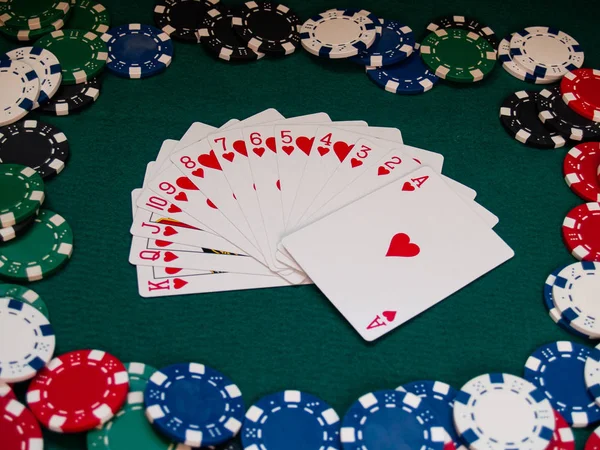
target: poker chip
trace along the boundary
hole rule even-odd
[[[575,450],[575,439],[572,430],[569,425],[561,415],[554,409],[555,428],[547,450]]]
[[[600,405],[600,344],[593,349],[591,351],[585,363],[584,374],[585,384],[589,393],[594,399],[597,405]]]
[[[584,380],[583,374],[586,361],[591,352],[591,348],[569,341],[558,341],[540,347],[533,352],[526,362],[524,372],[524,378],[537,386],[546,396],[556,411],[560,413],[569,424],[574,427],[585,427],[600,420],[600,408],[588,392]]]
[[[459,29],[450,28],[437,30],[426,37],[421,44],[420,51],[422,59],[438,77],[457,82],[479,82],[493,70],[496,60],[496,52],[490,43],[475,32]]]
[[[529,27],[511,35],[510,46],[512,59],[523,67],[529,74],[540,77],[560,78],[569,71],[583,66],[584,54],[578,42],[566,33],[549,27]]]
[[[0,382],[0,403],[3,401],[7,401],[12,399],[16,400],[16,396],[13,391],[11,387],[7,384],[2,382]]]
[[[539,119],[536,106],[536,100],[538,93],[535,91],[519,91],[510,95],[504,100],[500,109],[500,120],[505,129],[513,138],[522,143],[530,146],[543,149],[558,148],[566,145],[566,140],[561,135],[546,128]]]
[[[55,95],[48,103],[41,105],[38,111],[51,114],[58,116],[66,116],[82,110],[91,105],[99,98],[101,83],[99,78],[94,78],[83,83],[75,85],[61,85],[58,91]]]
[[[243,447],[270,450],[282,449],[299,450],[303,448],[326,449],[339,449],[339,438],[340,420],[338,415],[332,407],[318,397],[304,392],[290,390],[267,395],[251,406],[246,413],[243,430],[241,434]]]
[[[595,202],[600,201],[600,185],[597,178],[597,169],[600,162],[600,144],[598,141],[579,144],[571,149],[564,158],[563,168],[563,172],[565,176],[565,181],[572,191],[585,200]]]
[[[248,47],[258,53],[264,53],[277,56],[287,55],[293,53],[300,42],[300,21],[297,15],[285,5],[275,3],[248,1],[242,5],[232,20],[232,26],[235,32],[247,43]]]
[[[138,362],[130,362],[124,364],[128,374],[129,378],[129,388],[130,392],[139,391],[144,391],[148,381],[153,373],[157,371],[155,368],[146,364]]]
[[[76,350],[59,356],[51,360],[32,380],[27,391],[26,400],[31,410],[41,424],[52,431],[63,433],[74,433],[87,431],[109,421],[125,402],[129,388],[127,371],[117,358],[103,351],[97,350]]]
[[[108,59],[107,68],[114,74],[125,78],[136,79],[149,77],[163,72],[171,64],[173,53],[173,44],[168,34],[152,26],[137,24],[128,24],[111,29],[102,36],[108,48]]]
[[[559,87],[555,87],[550,89],[542,89],[536,98],[537,107],[539,112],[538,117],[545,125],[564,136],[575,141],[579,141],[600,138],[600,123],[594,122],[579,115],[566,105],[561,96]]]
[[[454,401],[458,391],[448,384],[438,381],[425,380],[411,382],[398,387],[396,390],[402,392],[409,392],[426,400],[428,407],[444,429],[447,435],[445,439],[445,445],[444,449],[448,450],[447,446],[450,442],[455,450],[466,450],[459,437],[454,426],[453,415]]]
[[[145,412],[147,418],[157,430],[173,441],[196,447],[219,444],[225,442],[238,433],[241,428],[245,410],[241,392],[237,386],[228,378],[214,369],[198,363],[181,363],[164,367],[152,375],[144,392]],[[186,402],[181,402],[181,398],[185,398]]]
[[[35,170],[44,178],[54,176],[62,171],[69,156],[70,147],[67,138],[64,133],[52,125],[32,120],[26,120],[0,128],[0,163],[18,164],[29,167]]]
[[[519,377],[504,373],[489,373],[473,378],[462,387],[455,398],[453,416],[455,427],[461,438],[469,448],[475,450],[484,449],[525,448],[533,450],[545,450],[554,432],[555,422],[552,407],[550,403],[535,385]]]
[[[563,100],[568,106],[580,115],[595,122],[600,122],[600,96],[598,93],[600,90],[600,71],[593,69],[577,69],[569,72],[565,75],[561,82],[560,88]]]
[[[35,219],[35,214],[21,222],[12,226],[0,228],[0,242],[8,242],[16,238],[28,230],[33,223]]]
[[[27,64],[20,61],[4,60],[0,60],[0,126],[8,125],[17,121],[24,117],[33,108],[39,97],[40,91],[40,84],[36,72]]]
[[[35,40],[54,31],[62,29],[65,25],[65,21],[69,20],[71,15],[71,9],[64,17],[59,19],[47,26],[40,29],[33,30],[29,29],[21,29],[4,26],[0,26],[0,33],[4,34],[7,38],[21,42],[27,42]]]
[[[2,436],[2,442],[4,450],[31,450],[42,449],[44,443],[41,429],[32,413],[21,403],[14,399],[4,399],[0,398],[0,436]]]
[[[510,41],[514,33],[503,38],[498,47],[498,59],[502,64],[503,69],[511,75],[520,80],[538,84],[549,84],[558,81],[556,78],[550,77],[540,77],[529,74],[521,65],[513,61],[510,51]]]
[[[40,86],[40,91],[37,102],[34,105],[33,109],[37,108],[40,104],[47,102],[58,90],[62,79],[61,67],[59,61],[54,54],[47,50],[36,47],[21,47],[6,53],[6,57],[11,60],[21,61],[32,67],[37,74]]]
[[[110,23],[110,17],[106,8],[101,4],[94,1],[86,0],[71,0],[72,16],[69,21],[69,28],[73,29],[88,30],[101,34],[109,30]]]
[[[57,214],[48,210],[40,210],[40,211],[29,231],[19,238],[8,242],[0,246],[0,277],[20,281],[36,281],[52,275],[64,266],[70,259],[73,248],[73,236],[71,228],[64,218]]]
[[[264,54],[255,52],[246,45],[232,28],[232,22],[234,15],[232,11],[223,12],[216,8],[208,11],[205,16],[197,33],[198,39],[203,45],[208,50],[220,59],[228,61],[243,62],[254,61],[263,57]]]
[[[472,31],[478,34],[490,43],[494,49],[498,49],[498,40],[493,30],[489,27],[472,18],[458,15],[448,16],[441,17],[432,22],[427,27],[428,32],[434,32],[440,29],[455,28]]]
[[[99,74],[103,69],[106,64],[107,54],[106,46],[98,34],[91,31],[83,30],[70,29],[55,31],[37,41],[35,46],[44,48],[55,54],[59,60],[62,68],[62,84],[66,85],[83,83]]]
[[[407,58],[413,53],[415,44],[414,34],[411,28],[397,21],[389,20],[383,20],[382,35],[375,44],[368,49],[351,58],[350,61],[370,67],[380,67],[393,65],[399,63]]]
[[[600,450],[600,426],[593,431],[593,432],[588,438],[585,445],[584,450]]]
[[[306,51],[314,55],[330,59],[348,58],[356,55],[372,46],[376,40],[378,20],[374,21],[371,14],[365,14],[355,10],[332,9],[310,18],[302,25],[300,34],[301,44]]]
[[[49,318],[49,311],[44,301],[35,291],[19,285],[11,284],[0,284],[0,297],[8,297],[28,304],[42,313],[47,318]]]
[[[0,341],[6,343],[10,341],[11,345],[0,345],[0,381],[7,383],[15,383],[30,379],[52,359],[55,347],[55,335],[48,319],[38,310],[26,303],[8,297],[0,298]]]
[[[446,436],[446,432],[438,420],[428,409],[428,403],[415,394],[391,390],[383,390],[365,394],[353,403],[343,418],[340,434],[343,450],[358,450],[374,448],[381,448],[381,443],[389,443],[394,442],[395,448],[403,448],[437,450],[443,450]]]
[[[597,232],[600,228],[600,203],[593,202],[583,204],[576,207],[571,210],[564,219],[562,227],[563,239],[567,248],[575,258],[579,260],[592,261],[600,261],[600,233]]]
[[[197,42],[196,34],[202,25],[202,22],[207,12],[212,9],[217,9],[220,7],[219,0],[162,0],[155,6],[154,13],[154,19],[156,26],[172,38],[184,41]]]
[[[0,22],[9,27],[34,30],[43,28],[48,25],[65,16],[71,7],[67,0],[39,0],[33,1],[11,0],[3,0],[0,4]]]
[[[34,169],[20,165],[14,164],[0,164],[0,226],[4,228],[17,224],[34,215],[44,200],[44,183],[41,177]]]
[[[423,62],[418,51],[415,51],[412,55],[402,62],[393,65],[380,68],[370,67],[365,68],[367,76],[379,86],[389,92],[399,94],[417,94],[426,92],[432,89],[439,79]]]

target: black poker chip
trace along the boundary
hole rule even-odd
[[[11,226],[3,228],[0,228],[0,243],[7,242],[12,240],[20,236],[28,230],[34,222],[37,216],[37,212],[23,221]]]
[[[208,10],[220,8],[219,0],[162,0],[155,6],[154,13],[154,20],[158,28],[174,39],[190,42],[197,42],[197,35],[198,29],[202,27],[202,22]]]
[[[537,91],[519,91],[512,94],[505,99],[500,109],[500,120],[506,130],[510,134],[518,141],[527,145],[539,148],[546,149],[563,147],[566,143],[566,139],[560,134],[545,127],[538,117],[538,113],[536,103]]]
[[[427,26],[427,32],[434,32],[440,29],[455,28],[468,30],[477,33],[491,44],[496,51],[498,49],[499,41],[494,31],[488,26],[483,24],[477,20],[466,16],[455,15],[453,16],[446,16],[436,19]]]
[[[300,21],[297,15],[285,5],[273,3],[248,1],[239,9],[238,16],[233,19],[233,28],[252,50],[259,53],[264,53],[275,56],[283,56],[293,53],[300,43]]]
[[[51,114],[58,116],[66,116],[72,114],[90,106],[96,101],[100,94],[101,83],[100,78],[94,78],[83,83],[72,85],[61,85],[57,93],[46,103],[41,105],[36,111]]]
[[[208,11],[202,23],[202,27],[198,31],[198,36],[201,43],[206,49],[219,58],[226,61],[245,62],[254,61],[263,57],[264,54],[256,52],[248,47],[232,28],[232,21],[235,14],[232,10],[224,12],[217,9],[213,9]]]
[[[575,141],[590,140],[597,140],[600,136],[600,122],[595,122],[580,115],[573,110],[564,102],[559,86],[540,91],[536,99],[539,119],[548,127]]]
[[[36,170],[43,179],[56,175],[62,171],[69,156],[70,147],[66,135],[55,126],[35,120],[24,120],[0,128],[0,163],[18,164],[30,167]]]

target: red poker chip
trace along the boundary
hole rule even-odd
[[[45,368],[38,372],[30,384],[27,394],[27,403],[41,424],[53,431],[61,433],[72,433],[88,431],[110,420],[123,405],[127,397],[129,386],[127,370],[117,358],[103,351],[97,350],[76,350],[52,359]]]
[[[579,260],[590,261],[600,261],[600,203],[596,202],[581,204],[570,211],[564,219],[562,227],[563,239],[566,246],[573,256]]]
[[[16,396],[13,391],[10,385],[6,384],[7,383],[0,382],[0,402],[5,399],[8,400],[12,399],[16,400]]]
[[[563,99],[569,107],[580,115],[596,122],[600,122],[600,70],[590,69],[576,69],[566,74],[563,78],[560,85],[560,89]]]
[[[588,201],[596,202],[600,201],[600,185],[597,177],[598,167],[600,164],[600,142],[589,142],[576,145],[565,155],[563,166],[563,171],[567,185],[579,196]]]
[[[14,399],[5,398],[0,399],[0,438],[3,450],[35,450],[43,448],[43,439],[41,429],[33,414],[21,403]]]
[[[585,445],[584,450],[600,450],[600,427],[599,427],[594,430],[594,431],[589,437]]]
[[[564,418],[556,411],[554,411],[555,421],[555,429],[553,433],[553,436],[546,450],[575,450],[575,441],[572,430]]]

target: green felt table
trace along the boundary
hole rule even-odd
[[[443,380],[458,388],[473,377],[486,372],[505,372],[521,375],[528,355],[538,346],[556,340],[577,340],[554,324],[542,304],[542,286],[549,272],[574,261],[562,243],[560,228],[566,212],[582,202],[563,182],[562,161],[567,149],[539,150],[520,145],[505,132],[497,118],[501,101],[513,91],[541,88],[512,78],[500,66],[482,83],[459,85],[442,82],[423,96],[395,96],[377,87],[351,62],[321,60],[299,49],[290,57],[236,66],[212,59],[201,46],[176,42],[173,63],[164,74],[146,80],[125,80],[105,72],[102,91],[97,103],[80,114],[66,117],[31,116],[59,126],[70,139],[72,156],[63,173],[46,184],[46,207],[63,215],[74,228],[75,246],[71,263],[54,277],[30,285],[45,298],[57,336],[57,354],[80,348],[101,348],[125,361],[140,361],[159,367],[175,362],[196,361],[220,369],[239,384],[248,405],[263,395],[286,388],[310,391],[331,403],[341,416],[361,394],[419,379]],[[478,191],[477,201],[500,217],[496,230],[517,253],[512,260],[373,344],[363,341],[314,285],[149,299],[138,296],[135,268],[128,263],[131,215],[130,192],[140,186],[147,162],[154,159],[164,139],[179,139],[194,120],[217,126],[232,118],[240,119],[273,106],[287,117],[325,111],[335,120],[366,120],[370,125],[401,128],[405,143],[445,154],[444,173]],[[560,28],[576,38],[586,52],[586,67],[600,67],[599,43],[594,5],[582,0],[566,2],[537,0],[396,2],[379,0],[346,2],[290,0],[287,4],[303,19],[337,6],[369,9],[380,17],[402,20],[415,30],[419,40],[431,18],[446,14],[473,15],[493,28],[499,37],[527,26],[545,25]],[[103,0],[115,25],[153,22],[153,0]],[[46,433],[46,449],[85,448],[85,436]],[[591,429],[576,432],[580,449]],[[0,52],[17,45],[0,37]]]

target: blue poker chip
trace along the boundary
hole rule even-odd
[[[332,407],[314,395],[298,391],[288,390],[268,395],[262,398],[248,409],[241,435],[244,449],[279,450],[326,449],[331,450],[340,449],[339,435],[340,425],[340,420],[338,415]]]
[[[414,34],[411,28],[397,21],[389,20],[383,20],[382,36],[368,49],[351,58],[350,61],[367,66],[376,67],[389,66],[400,62],[406,59],[413,53],[415,43]]]
[[[594,399],[587,390],[584,377],[585,362],[592,352],[591,348],[569,341],[558,341],[540,347],[533,352],[526,362],[524,372],[524,378],[533,383],[545,393],[555,410],[559,412],[569,424],[575,427],[584,427],[600,421],[600,407],[595,403]]]
[[[116,75],[127,78],[136,79],[149,77],[163,72],[171,63],[173,55],[173,44],[170,37],[164,32],[152,26],[139,24],[129,24],[114,28],[105,33],[102,38],[106,43],[108,50],[107,68]]]
[[[419,51],[415,50],[408,58],[399,63],[393,65],[380,68],[367,67],[366,72],[369,78],[382,88],[389,92],[399,94],[417,94],[426,92],[433,88],[439,79],[424,63],[421,58]]]
[[[396,390],[402,392],[409,392],[416,395],[425,400],[428,406],[448,435],[446,439],[446,444],[450,440],[452,441],[456,450],[466,450],[454,426],[453,417],[453,413],[454,401],[458,393],[456,389],[446,383],[438,381],[424,380],[419,381],[415,381],[399,386]]]
[[[148,382],[144,392],[145,412],[148,419],[157,430],[172,440],[193,447],[216,445],[226,442],[237,434],[241,428],[244,414],[244,402],[239,388],[229,379],[218,371],[199,363],[181,363],[165,367],[153,373]]]
[[[342,444],[344,450],[400,450],[409,449],[432,450],[443,450],[446,437],[446,432],[439,421],[420,397],[410,392],[403,392],[391,390],[382,390],[366,394],[353,403],[343,418],[340,435]]]

